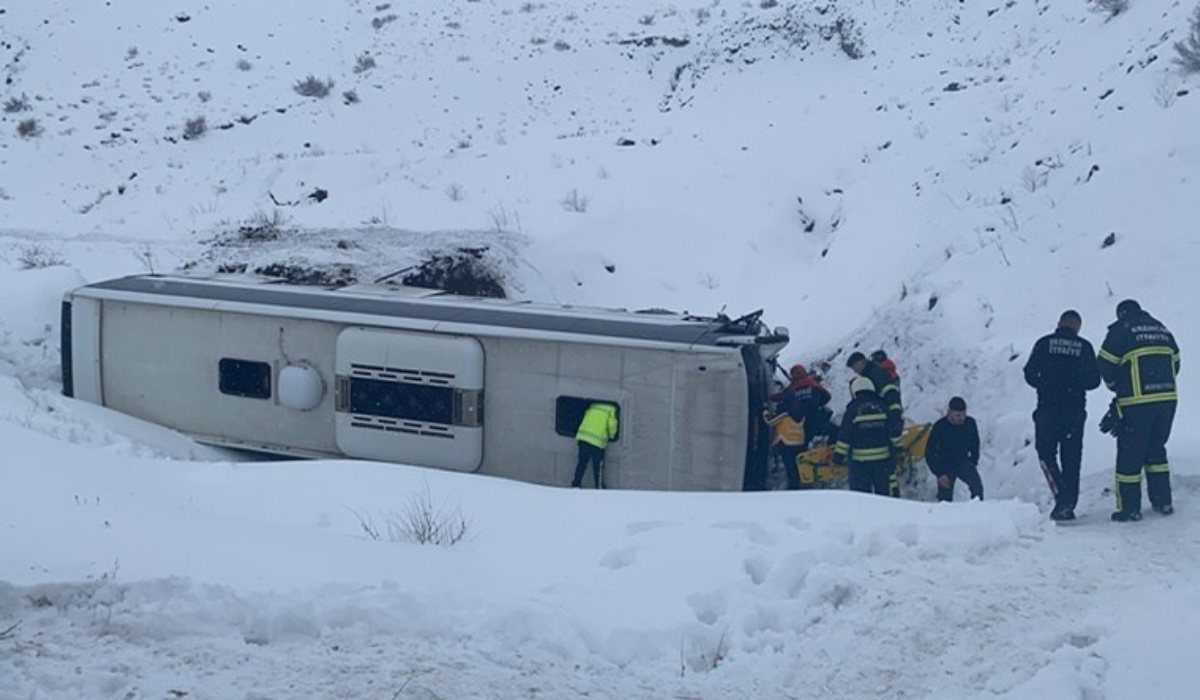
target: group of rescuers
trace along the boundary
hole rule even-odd
[[[1144,471],[1151,508],[1163,515],[1174,513],[1166,450],[1177,402],[1176,378],[1180,369],[1180,352],[1172,333],[1131,299],[1121,302],[1098,355],[1080,333],[1083,320],[1075,310],[1062,312],[1055,331],[1037,340],[1024,367],[1024,380],[1038,392],[1034,415],[1036,455],[1056,501],[1049,517],[1059,521],[1073,520],[1078,499],[1087,392],[1098,387],[1102,380],[1115,395],[1100,426],[1102,432],[1114,433],[1117,440],[1115,521],[1140,521]],[[790,368],[788,384],[769,396],[776,410],[764,412],[764,419],[777,426],[775,448],[784,465],[789,490],[801,488],[796,458],[820,440],[835,441],[833,463],[848,466],[850,490],[898,497],[897,459],[903,427],[901,384],[896,366],[881,349],[869,358],[859,351],[848,356],[847,365],[856,374],[850,383],[851,399],[838,426],[832,420],[831,393],[799,363]],[[947,414],[932,426],[925,452],[926,463],[937,479],[937,500],[951,501],[957,479],[966,483],[972,498],[983,499],[983,484],[978,470],[980,439],[975,420],[967,415],[965,400],[956,396],[949,401]],[[572,486],[579,488],[589,463],[592,467],[597,489],[603,487],[602,473],[605,447],[618,431],[615,407],[599,401],[588,406],[577,433],[579,454]]]

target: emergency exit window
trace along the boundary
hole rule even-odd
[[[221,393],[233,396],[260,399],[270,399],[272,394],[271,383],[271,365],[265,362],[228,358],[221,358],[219,362],[219,389]]]

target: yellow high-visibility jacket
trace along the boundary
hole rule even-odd
[[[615,406],[607,403],[591,403],[586,411],[576,435],[576,440],[590,444],[600,449],[605,449],[610,441],[615,438],[618,432],[618,420]]]

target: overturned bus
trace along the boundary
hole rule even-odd
[[[298,457],[371,459],[491,475],[547,485],[569,485],[576,460],[575,432],[587,405],[598,400],[616,405],[621,430],[606,452],[606,478],[611,488],[677,490],[753,490],[766,488],[770,433],[762,419],[775,357],[788,341],[785,329],[769,332],[756,313],[737,319],[593,309],[457,296],[434,290],[386,284],[360,285],[336,289],[288,285],[269,278],[240,276],[139,275],[84,286],[65,295],[62,310],[62,368],[65,394],[181,431],[205,443]]]

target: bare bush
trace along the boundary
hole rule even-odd
[[[580,194],[577,189],[573,189],[559,202],[566,211],[574,213],[586,213],[589,203],[589,199],[585,196]]]
[[[376,62],[373,56],[368,53],[363,53],[357,57],[355,66],[352,69],[354,73],[362,73],[370,70],[376,67]]]
[[[459,507],[435,503],[427,482],[421,490],[410,495],[400,510],[381,514],[382,526],[376,524],[370,515],[351,510],[359,522],[360,528],[366,537],[372,540],[449,547],[464,541],[471,532],[471,524]]]
[[[28,98],[24,93],[19,97],[13,97],[4,102],[3,112],[11,114],[29,110],[30,106]]]
[[[57,253],[38,244],[34,244],[24,248],[17,259],[21,270],[41,269],[56,266],[66,265],[66,261]]]
[[[328,77],[324,82],[312,75],[308,75],[304,80],[297,81],[293,86],[293,90],[302,96],[307,97],[323,98],[327,97],[334,86],[334,81]]]
[[[1184,73],[1190,74],[1200,72],[1200,4],[1198,4],[1190,20],[1190,33],[1185,39],[1175,43],[1175,48],[1178,54],[1175,60],[1181,67]]]
[[[252,64],[249,60],[242,58],[237,61],[235,65],[238,70],[244,71],[248,71],[252,69]]]
[[[553,49],[560,51],[567,51],[571,49],[571,45],[567,42],[563,40],[559,39],[553,43]]]
[[[1035,192],[1048,184],[1049,173],[1045,171],[1041,171],[1036,169],[1031,166],[1027,166],[1023,169],[1021,178],[1022,183],[1026,190],[1032,193]]]
[[[462,185],[458,183],[452,183],[447,186],[445,191],[448,198],[454,202],[459,202],[465,199],[466,194]]]
[[[279,238],[288,219],[278,209],[274,209],[270,215],[260,209],[247,221],[239,227],[238,234],[244,241],[264,241],[275,240]]]
[[[43,129],[36,119],[31,118],[19,122],[17,126],[17,134],[23,138],[31,138],[39,136],[43,133]]]
[[[1130,0],[1091,0],[1092,10],[1108,15],[1109,19],[1114,18],[1129,9]]]
[[[356,91],[354,90],[343,91],[342,95],[344,104],[348,105],[357,104],[361,101]]]
[[[205,117],[201,116],[187,120],[184,126],[183,135],[184,140],[194,140],[203,136],[208,130]]]
[[[1155,102],[1163,109],[1168,109],[1173,106],[1178,98],[1178,87],[1175,81],[1170,76],[1166,76],[1154,89],[1153,94]]]
[[[22,623],[22,621],[17,621],[17,622],[3,629],[0,629],[0,642],[15,637],[16,632]]]

